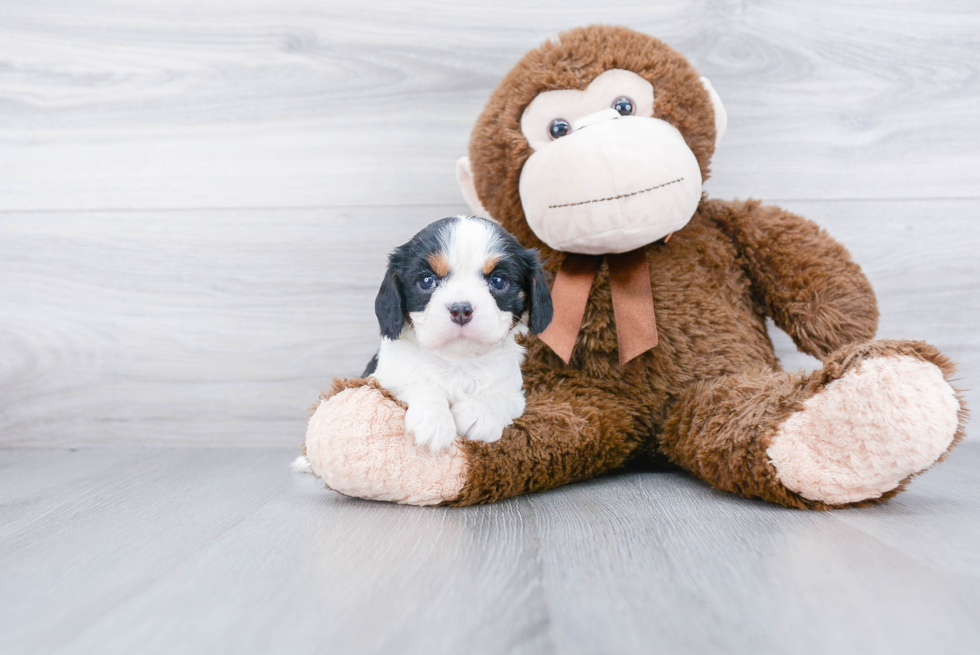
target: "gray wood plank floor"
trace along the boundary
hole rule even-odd
[[[0,651],[8,655],[46,653],[682,653],[965,653],[980,650],[980,489],[976,483],[980,444],[964,444],[952,458],[914,482],[907,493],[880,507],[822,513],[789,510],[716,492],[680,473],[626,473],[490,506],[460,509],[402,507],[347,498],[321,488],[313,477],[288,472],[289,449],[0,449]]]

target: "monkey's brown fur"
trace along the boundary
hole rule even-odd
[[[525,221],[519,193],[520,172],[532,151],[521,130],[520,121],[524,109],[540,92],[563,89],[584,89],[598,75],[609,69],[622,69],[637,73],[653,84],[655,91],[654,115],[666,119],[680,131],[699,162],[703,181],[708,179],[716,135],[712,105],[696,71],[682,55],[652,37],[621,27],[592,26],[562,33],[558,41],[548,42],[527,54],[504,78],[493,93],[473,129],[469,150],[478,195],[485,208],[524,244],[542,249],[543,254],[551,252],[530,229]]]
[[[814,224],[789,212],[754,201],[719,201],[702,198],[693,219],[670,239],[645,246],[660,342],[656,347],[620,367],[607,268],[603,266],[592,288],[573,357],[567,365],[536,337],[527,338],[528,357],[524,370],[527,408],[497,443],[458,441],[467,463],[465,484],[451,505],[484,503],[585,479],[632,464],[675,464],[719,489],[796,508],[829,509],[830,505],[803,497],[781,484],[766,452],[781,425],[810,399],[870,357],[905,356],[935,364],[949,382],[954,366],[933,347],[921,342],[873,341],[879,314],[871,285],[843,247]],[[584,88],[606,69],[626,69],[645,77],[655,88],[654,116],[676,126],[697,158],[706,180],[716,136],[712,102],[697,73],[683,57],[656,39],[622,28],[595,26],[568,32],[526,55],[496,88],[472,133],[469,153],[476,192],[489,213],[526,245],[539,248],[550,273],[555,274],[566,256],[547,247],[527,226],[519,193],[521,169],[532,152],[519,126],[522,112],[541,91]],[[791,336],[800,350],[823,360],[823,368],[810,374],[782,372],[766,330],[767,315]],[[958,396],[960,410],[953,445],[962,438],[966,412]],[[374,381],[350,380],[335,384],[335,392]],[[900,492],[905,482],[875,499],[851,504],[878,502]]]
[[[694,218],[667,243],[657,242],[646,247],[660,338],[658,346],[620,368],[607,269],[602,269],[592,290],[573,358],[567,366],[536,337],[530,337],[524,375],[528,396],[527,411],[497,444],[462,441],[471,466],[468,484],[454,505],[483,503],[593,477],[634,462],[672,462],[720,489],[793,507],[827,509],[829,505],[805,499],[781,485],[765,452],[779,424],[824,386],[867,357],[901,353],[937,364],[949,379],[953,365],[934,348],[921,342],[868,342],[877,332],[878,310],[872,287],[844,248],[807,219],[755,202],[728,202],[703,199]],[[614,67],[636,72],[652,83],[656,91],[654,114],[677,127],[696,156],[706,180],[716,137],[711,101],[696,72],[683,57],[656,39],[624,28],[594,26],[567,32],[526,55],[495,89],[472,134],[469,152],[477,194],[489,213],[527,245],[539,248],[552,274],[560,267],[565,254],[551,250],[527,227],[518,190],[521,169],[532,152],[519,128],[522,111],[538,93],[555,89],[583,89],[599,74]],[[765,328],[766,315],[789,334],[801,351],[826,360],[824,369],[808,374],[782,372]],[[963,437],[964,410],[954,442]]]

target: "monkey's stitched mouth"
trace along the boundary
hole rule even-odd
[[[570,203],[553,205],[549,205],[548,209],[562,208],[609,201],[616,200],[641,194],[655,190],[677,183],[685,179],[681,177],[674,180],[647,188],[632,192],[615,196]]]

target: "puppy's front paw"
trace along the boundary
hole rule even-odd
[[[457,431],[468,439],[487,442],[494,442],[499,440],[508,422],[498,415],[484,402],[471,398],[459,402],[453,405],[451,409]]]
[[[414,437],[416,444],[420,446],[427,445],[431,452],[440,451],[448,447],[457,437],[457,429],[452,415],[445,406],[424,403],[410,405],[407,411],[405,420],[407,433]]]

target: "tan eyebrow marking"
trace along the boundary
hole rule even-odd
[[[427,257],[427,260],[433,272],[439,277],[445,277],[449,271],[449,264],[444,254],[440,252],[432,254]]]
[[[486,275],[490,275],[493,271],[501,259],[501,256],[497,255],[488,258],[485,262],[483,268],[483,273]]]

